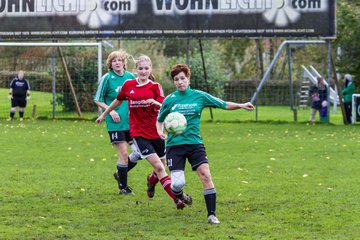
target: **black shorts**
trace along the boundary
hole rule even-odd
[[[128,142],[128,143],[132,141],[132,139],[130,135],[130,131],[128,130],[124,131],[108,131],[110,139],[110,141],[112,144],[115,143],[124,142]]]
[[[140,155],[142,159],[146,158],[151,155],[155,153],[159,156],[160,160],[161,159],[165,158],[165,141],[160,138],[156,139],[148,139],[141,137],[134,137],[133,140],[134,144],[137,148]]]
[[[193,171],[195,171],[200,165],[204,163],[208,164],[208,157],[207,159],[205,148],[203,144],[186,144],[184,145],[170,146],[166,148],[167,165],[170,170],[170,171],[177,170],[184,170],[185,168],[186,159],[187,159],[191,166]]]
[[[22,108],[25,108],[27,103],[26,98],[13,97],[11,103],[11,107],[16,107],[18,106]]]

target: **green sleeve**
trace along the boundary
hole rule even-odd
[[[161,108],[159,112],[157,120],[160,122],[163,122],[168,114],[170,113],[171,104],[168,102],[171,102],[166,97],[162,104]]]
[[[199,91],[202,95],[203,99],[203,103],[205,107],[209,107],[218,108],[226,109],[226,101],[223,100],[219,98],[213,96],[205,92]]]
[[[108,80],[107,82],[108,77],[107,79],[108,74],[105,74],[100,81],[95,95],[94,98],[95,101],[100,102],[105,102],[104,96],[107,88],[107,84]]]

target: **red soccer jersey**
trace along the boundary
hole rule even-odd
[[[130,121],[130,133],[132,137],[136,137],[140,136],[149,139],[156,139],[160,137],[157,133],[156,124],[159,108],[157,106],[144,102],[149,99],[153,99],[158,102],[162,103],[165,97],[161,86],[158,82],[149,81],[145,84],[141,85],[138,84],[137,79],[125,81],[117,97],[118,101],[128,100]]]

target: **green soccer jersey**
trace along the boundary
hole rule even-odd
[[[163,122],[165,118],[169,113],[174,112],[178,112],[182,113],[185,117],[187,121],[187,126],[184,132],[180,135],[176,135],[168,134],[166,145],[171,146],[187,144],[201,144],[203,143],[202,139],[200,135],[200,120],[202,111],[205,107],[209,107],[226,109],[226,102],[209,94],[202,91],[191,89],[189,86],[188,89],[184,91],[176,91],[167,96],[162,104],[162,106],[158,116],[158,121]]]
[[[98,86],[94,100],[98,102],[102,102],[109,106],[117,96],[121,89],[121,88],[126,80],[135,78],[133,74],[129,72],[125,71],[124,72],[123,76],[120,76],[112,70],[103,76]],[[121,105],[114,109],[118,113],[120,117],[120,123],[115,123],[109,113],[105,119],[108,132],[109,131],[124,131],[129,130],[129,122],[128,105],[128,101],[123,101]]]

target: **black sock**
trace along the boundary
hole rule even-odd
[[[127,171],[128,167],[127,164],[119,164],[117,165],[119,180],[120,178],[120,188],[122,189],[126,187],[127,185]]]
[[[24,113],[23,111],[19,111],[19,115],[21,119],[22,117],[23,119]]]
[[[15,114],[15,112],[10,112],[10,118],[13,119]]]
[[[137,162],[134,163],[130,161],[129,157],[128,159],[128,165],[127,170],[128,172],[132,169],[137,165]]]
[[[212,215],[216,215],[216,193],[215,188],[210,188],[212,189],[205,189],[204,192],[204,196],[208,213],[208,216]]]
[[[183,193],[182,189],[180,192],[176,192],[172,189],[171,189],[173,193],[175,196],[176,197],[180,199],[182,198]]]

